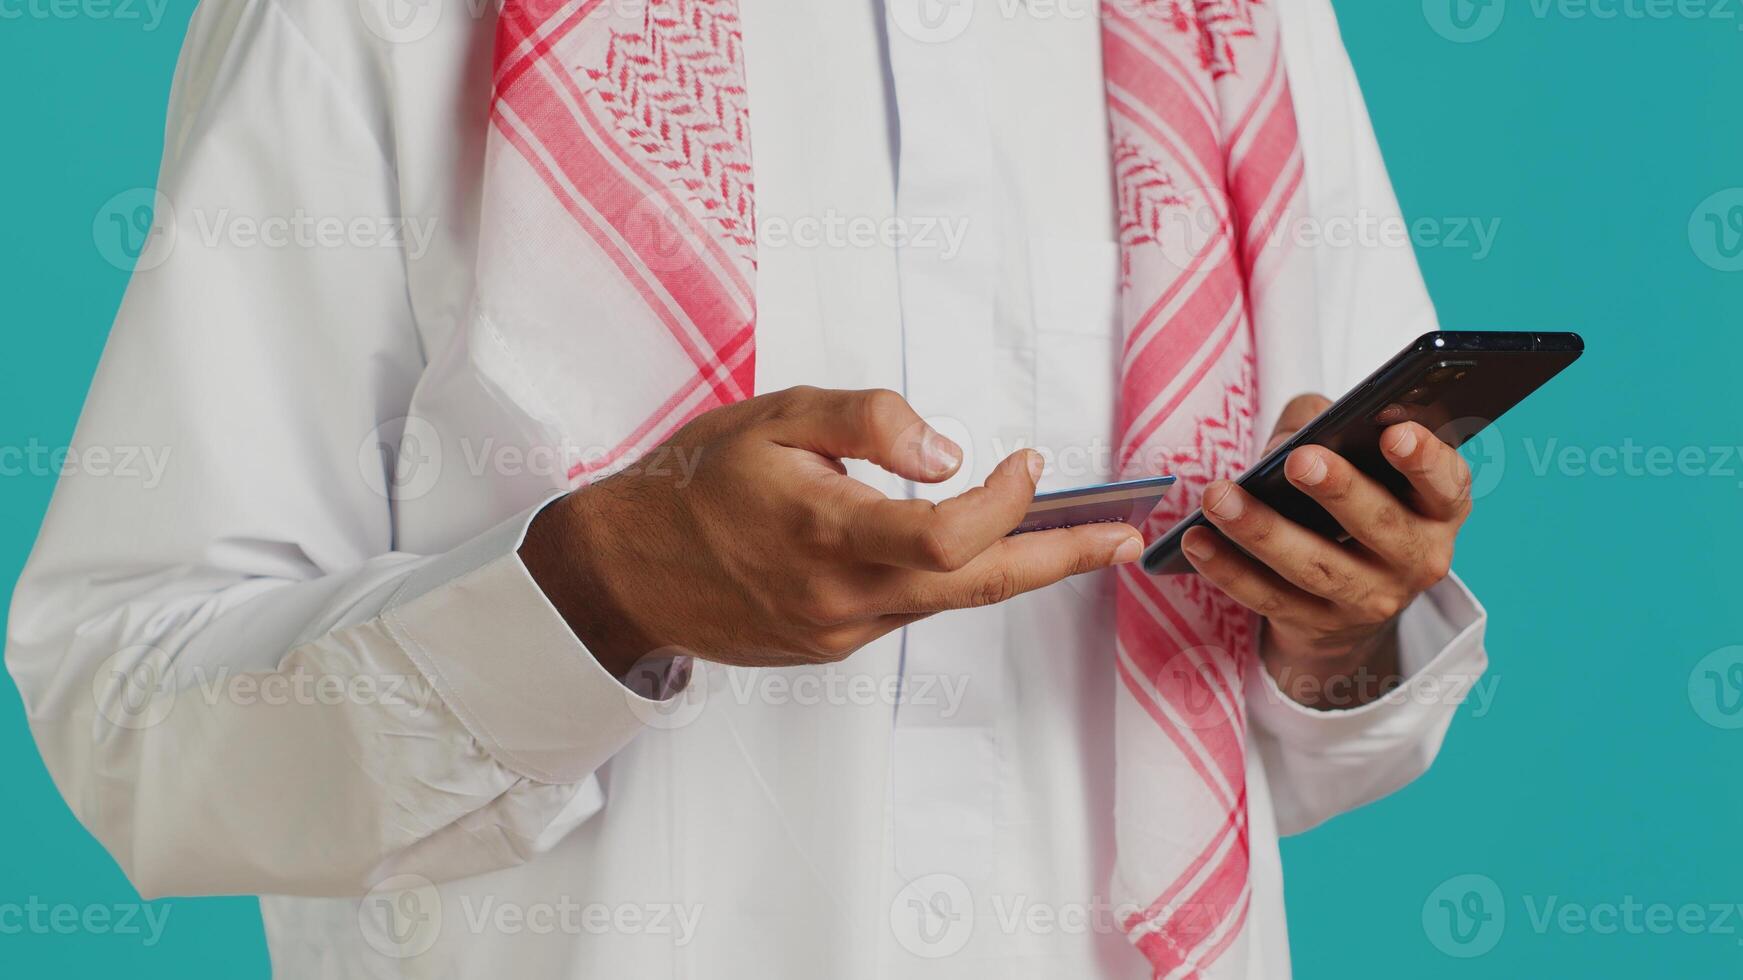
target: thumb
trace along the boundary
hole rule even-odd
[[[1285,406],[1274,431],[1264,449],[1264,453],[1269,453],[1292,436],[1331,405],[1331,400],[1321,394],[1311,393],[1300,395],[1293,399]]]

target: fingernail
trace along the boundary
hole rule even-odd
[[[1324,460],[1318,452],[1309,452],[1292,456],[1290,460],[1290,468],[1295,469],[1294,477],[1299,483],[1309,486],[1317,486],[1323,481],[1328,472],[1328,468]],[[1299,458],[1305,458],[1305,465],[1295,462]]]
[[[1403,427],[1398,430],[1397,438],[1393,439],[1393,443],[1387,450],[1391,455],[1400,457],[1407,457],[1413,452],[1417,444],[1417,438],[1413,430],[1408,427]]]
[[[1281,445],[1289,438],[1295,434],[1293,430],[1276,433],[1267,443],[1263,453],[1267,454]]]
[[[1143,548],[1141,540],[1136,537],[1127,537],[1117,548],[1113,557],[1113,564],[1124,564],[1136,561],[1141,555]]]
[[[1182,546],[1184,552],[1193,559],[1199,562],[1209,561],[1215,554],[1215,547],[1212,543],[1208,534],[1194,534],[1188,536]]]
[[[1045,469],[1045,462],[1040,453],[1033,450],[1027,450],[1027,467],[1032,482],[1039,481]]]
[[[924,460],[930,472],[941,475],[951,472],[960,463],[962,456],[961,449],[944,436],[935,432],[927,434],[923,442]]]
[[[1225,520],[1234,520],[1241,516],[1244,506],[1237,491],[1232,483],[1224,483],[1219,486],[1214,485],[1205,497],[1206,510]]]

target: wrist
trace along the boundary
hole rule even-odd
[[[1362,706],[1380,698],[1403,682],[1398,625],[1395,619],[1377,631],[1341,650],[1293,650],[1281,642],[1269,623],[1264,624],[1261,645],[1261,654],[1264,666],[1280,690],[1292,700],[1309,708],[1322,711],[1345,710]]]
[[[576,636],[607,672],[623,681],[646,652],[659,646],[642,641],[613,587],[614,581],[608,571],[621,549],[611,540],[611,520],[600,510],[606,502],[596,488],[577,490],[551,503],[536,515],[518,553],[534,580]]]

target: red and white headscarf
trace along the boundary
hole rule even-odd
[[[754,386],[756,238],[745,75],[736,0],[651,0],[639,29],[610,18],[602,0],[507,0],[500,19],[481,235],[480,297],[503,297],[550,282],[585,305],[595,377],[558,399],[587,421],[593,452],[570,471],[577,482],[608,472],[702,412],[752,395]],[[1309,259],[1279,234],[1299,206],[1303,167],[1275,13],[1263,0],[1108,0],[1103,5],[1103,41],[1122,256],[1123,355],[1118,419],[1122,477],[1177,472],[1187,491],[1170,496],[1148,531],[1163,529],[1196,505],[1208,480],[1236,474],[1252,460],[1257,393],[1254,331],[1286,330],[1289,298],[1311,296]],[[1254,645],[1254,620],[1194,577],[1154,578],[1123,570],[1118,605],[1116,898],[1137,911],[1121,924],[1160,978],[1245,977],[1244,927],[1250,903],[1243,688]]]

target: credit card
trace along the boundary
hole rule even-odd
[[[1172,475],[1072,489],[1037,495],[1023,521],[1010,535],[1092,524],[1123,522],[1139,528],[1176,480]]]

